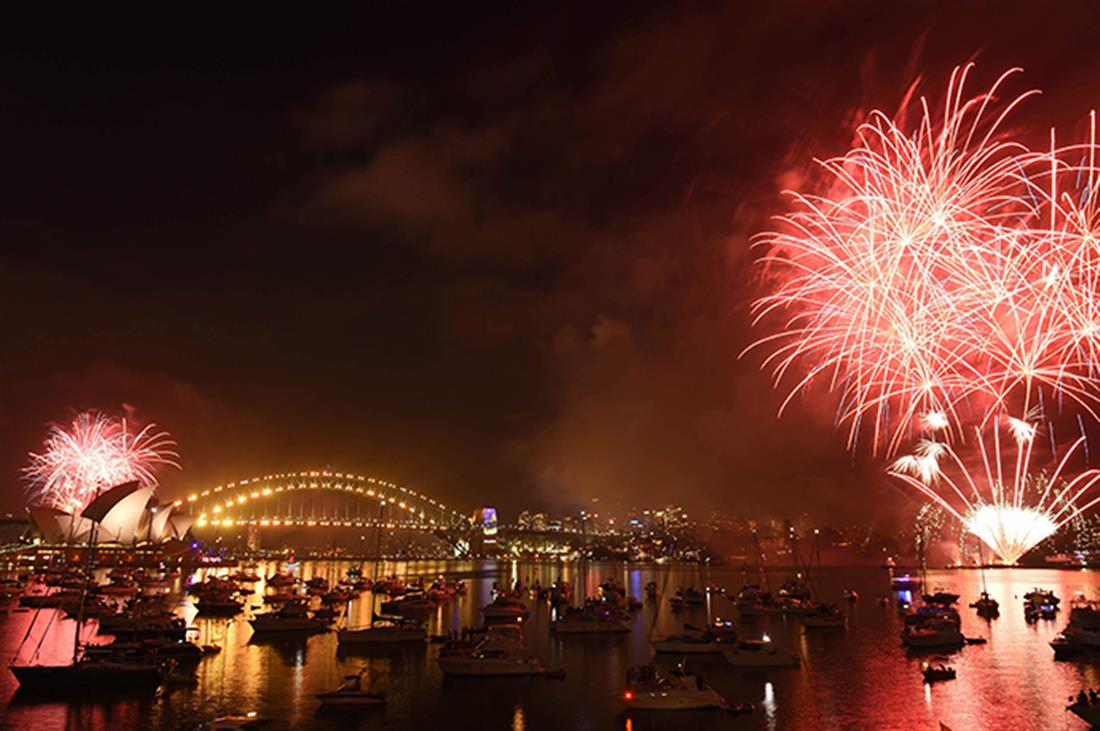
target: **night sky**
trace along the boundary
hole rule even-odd
[[[888,521],[917,501],[885,481],[873,459],[849,455],[827,399],[800,401],[781,419],[759,355],[737,356],[752,339],[746,307],[755,294],[748,238],[784,207],[778,191],[803,179],[813,157],[844,153],[863,109],[895,109],[909,84],[922,75],[929,94],[940,94],[952,66],[976,59],[975,90],[1016,64],[1028,71],[1010,90],[1045,89],[1016,119],[1042,140],[1051,121],[1072,131],[1100,101],[1100,8],[1089,4],[813,3],[796,6],[696,3],[645,10],[635,3],[514,11],[464,4],[450,14],[421,7],[399,16],[375,8],[324,15],[305,5],[247,10],[213,6],[176,14],[7,17],[0,32],[0,139],[2,146],[0,304],[5,330],[0,368],[0,509],[21,508],[20,468],[50,422],[91,406],[161,426],[177,436],[184,470],[163,474],[167,498],[253,474],[331,466],[406,483],[464,509],[493,503],[508,514],[525,507],[562,509],[596,496],[607,506],[680,502],[761,516],[806,509],[824,520]]]

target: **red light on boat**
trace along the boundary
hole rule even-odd
[[[623,696],[625,701],[629,701],[633,699],[633,693],[629,690],[624,692]]]

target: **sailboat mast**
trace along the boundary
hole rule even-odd
[[[90,583],[93,575],[95,543],[97,525],[96,521],[89,519],[92,523],[89,532],[89,537],[85,573],[76,621],[76,627],[74,632],[73,655],[73,664],[76,664],[79,653],[80,640],[82,633],[84,621],[84,611]],[[99,490],[97,489],[95,498],[99,498]]]
[[[381,560],[381,534],[386,504],[386,500],[382,499],[380,503],[379,518],[376,533],[376,552],[372,583],[371,600],[371,609],[368,627],[373,627],[374,616],[375,612],[375,591],[374,587],[378,582],[379,565]]]
[[[757,554],[759,573],[762,586],[769,595],[771,593],[770,586],[766,570],[763,550],[759,540],[758,534],[755,528],[752,531],[753,541]]]
[[[979,554],[979,565],[982,583],[982,588],[983,598],[988,594],[987,590],[985,573],[984,572],[984,559],[982,550],[981,541],[978,542]]]

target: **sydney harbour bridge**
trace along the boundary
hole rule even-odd
[[[296,528],[334,529],[339,528],[377,528],[426,532],[446,541],[460,553],[468,551],[472,540],[483,531],[483,526],[475,523],[472,511],[462,512],[414,489],[372,476],[326,470],[270,474],[244,479],[189,494],[181,506],[193,517],[195,530],[199,535],[244,527],[249,529]]]

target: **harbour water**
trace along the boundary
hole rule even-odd
[[[754,703],[752,715],[732,716],[716,711],[624,715],[618,700],[629,667],[653,661],[649,636],[675,633],[685,622],[700,624],[717,617],[737,618],[731,600],[712,594],[704,606],[673,613],[666,598],[679,587],[717,585],[735,592],[744,579],[739,568],[663,567],[610,563],[587,566],[587,592],[592,595],[600,581],[612,576],[638,597],[651,579],[661,587],[662,597],[635,613],[631,633],[619,636],[559,637],[549,633],[550,607],[530,597],[531,615],[524,627],[527,644],[548,668],[564,668],[565,679],[444,678],[435,661],[438,644],[347,653],[338,650],[335,632],[304,637],[255,638],[244,614],[232,620],[197,617],[191,600],[175,586],[181,614],[199,629],[199,642],[221,645],[223,650],[200,661],[197,684],[140,696],[121,694],[67,701],[24,696],[6,668],[0,675],[0,727],[7,729],[191,729],[218,716],[253,711],[284,729],[626,729],[939,729],[941,722],[953,729],[1079,729],[1085,725],[1065,711],[1067,697],[1084,687],[1100,687],[1100,667],[1087,661],[1056,662],[1048,643],[1068,621],[1069,602],[1078,591],[1097,599],[1097,572],[1048,569],[1000,569],[985,572],[989,592],[1001,605],[1000,617],[986,622],[966,606],[982,591],[977,571],[931,571],[928,585],[959,593],[964,635],[986,637],[988,644],[968,646],[950,656],[958,679],[930,686],[923,683],[919,668],[928,655],[909,655],[898,639],[902,624],[885,570],[866,568],[824,568],[813,576],[817,591],[824,601],[840,601],[843,588],[855,588],[861,600],[843,608],[848,615],[847,629],[803,630],[797,618],[776,616],[745,619],[740,625],[743,638],[765,635],[802,654],[800,669],[731,668],[720,655],[688,663],[731,703]],[[480,608],[490,601],[493,582],[577,580],[577,567],[545,563],[488,562],[386,563],[381,573],[460,576],[470,591],[440,606],[430,617],[429,632],[437,635],[481,623]],[[0,616],[0,655],[8,662],[20,647],[24,659],[38,648],[40,661],[63,660],[71,653],[74,622],[44,609],[27,637],[34,612],[10,610]],[[373,686],[388,693],[385,709],[332,713],[320,710],[314,694],[335,688],[343,676],[365,668]],[[1022,609],[1022,594],[1036,586],[1053,589],[1063,602],[1058,619],[1026,624]],[[352,564],[344,562],[306,562],[299,572],[306,579],[319,574],[338,581]],[[351,624],[367,623],[370,593],[350,604]],[[277,563],[259,566],[261,576],[275,572]],[[670,666],[680,658],[660,656],[657,663]],[[875,597],[890,594],[890,606],[880,606]],[[261,581],[251,604],[260,605]]]

